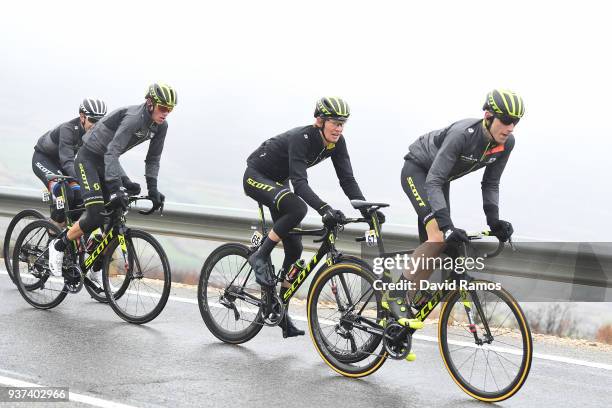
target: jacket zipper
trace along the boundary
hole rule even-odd
[[[319,162],[318,160],[320,159],[322,154],[325,152],[326,148],[326,146],[324,146],[322,150],[317,156],[315,159],[308,167],[312,167],[313,166]]]

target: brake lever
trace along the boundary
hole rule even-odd
[[[512,239],[513,238],[509,237],[508,242],[509,245],[512,251],[512,252],[516,252],[517,250],[513,243]]]

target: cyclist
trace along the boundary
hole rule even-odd
[[[42,182],[49,191],[54,201],[59,195],[60,184],[55,181],[46,179],[48,174],[61,174],[76,178],[74,167],[74,158],[78,149],[82,144],[82,138],[86,131],[93,127],[96,122],[107,114],[107,107],[104,101],[93,98],[84,98],[80,104],[78,117],[59,125],[42,135],[35,146],[32,161],[32,168],[35,174]],[[69,187],[66,191],[68,206],[74,207],[82,203],[80,188],[77,181],[69,182]],[[65,217],[63,210],[59,210],[52,204],[51,219],[60,224],[64,223]]]
[[[119,162],[119,156],[140,143],[150,140],[149,146],[145,161],[145,174],[148,191],[148,197],[152,200],[154,209],[158,209],[166,198],[158,191],[157,182],[161,156],[168,125],[165,119],[177,104],[177,93],[171,86],[160,83],[153,83],[149,87],[145,96],[145,104],[122,107],[110,113],[98,122],[84,137],[84,142],[75,159],[75,167],[81,188],[86,211],[84,216],[68,230],[64,230],[49,246],[49,264],[51,272],[58,277],[62,275],[63,254],[70,240],[76,240],[85,233],[89,233],[102,225],[104,220],[103,214],[104,204],[107,196],[113,208],[127,207],[129,192],[134,195],[140,193],[140,185],[122,177],[124,173]],[[101,270],[94,274],[96,281],[101,282]]]
[[[512,223],[499,219],[499,181],[516,142],[512,133],[525,111],[523,100],[517,93],[503,89],[495,89],[488,93],[483,107],[484,119],[467,119],[456,122],[443,129],[436,130],[419,137],[409,148],[401,174],[401,183],[418,215],[419,238],[422,243],[414,252],[413,257],[432,259],[438,257],[449,243],[447,252],[456,254],[456,245],[469,241],[466,231],[455,226],[450,217],[449,182],[485,167],[481,185],[482,189],[483,207],[487,222],[493,234],[503,241],[507,241],[513,233]],[[388,293],[390,310],[398,317],[405,317],[410,313],[406,305],[406,291]],[[417,283],[431,275],[432,270],[424,267],[403,271],[403,277]],[[427,300],[417,294],[414,303]]]
[[[247,168],[244,174],[243,183],[245,194],[269,208],[274,222],[273,227],[258,250],[248,260],[255,272],[257,283],[263,286],[275,286],[270,255],[273,248],[282,240],[284,247],[285,257],[281,268],[285,271],[300,258],[303,248],[300,236],[289,235],[289,231],[300,224],[307,212],[307,204],[319,212],[325,223],[341,221],[345,216],[340,210],[336,210],[318,196],[311,188],[308,182],[307,168],[331,157],[340,184],[346,196],[350,199],[365,199],[353,175],[350,159],[342,132],[350,113],[349,105],[342,99],[334,97],[323,97],[317,101],[314,113],[315,124],[295,128],[263,142],[247,159]],[[285,316],[279,325],[285,338],[303,335],[305,332],[296,328],[286,312]],[[281,285],[281,297],[290,285],[286,279]]]

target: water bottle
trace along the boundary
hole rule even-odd
[[[97,247],[102,240],[103,237],[102,232],[99,227],[91,233],[87,241],[86,246],[86,251],[90,253]]]
[[[287,274],[286,278],[288,282],[291,282],[301,273],[305,266],[305,262],[302,258],[293,264]]]

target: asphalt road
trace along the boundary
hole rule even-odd
[[[69,295],[61,305],[50,311],[36,310],[24,301],[4,271],[0,271],[0,386],[6,386],[9,379],[41,385],[67,386],[80,402],[56,403],[52,406],[95,406],[112,407],[114,403],[143,407],[171,406],[216,407],[386,407],[436,407],[479,406],[483,404],[463,393],[451,379],[443,365],[435,341],[419,339],[414,340],[415,362],[389,361],[373,375],[358,380],[345,378],[330,370],[317,354],[308,335],[297,339],[283,339],[279,328],[264,328],[256,338],[241,346],[224,345],[208,332],[200,316],[193,290],[176,289],[162,314],[154,321],[142,327],[122,322],[108,306],[94,302],[84,291],[76,295]],[[612,391],[612,353],[576,347],[535,342],[536,355],[528,380],[517,396],[496,405],[504,407],[589,407],[610,406]],[[422,336],[436,336],[432,328],[426,328]],[[39,404],[18,403],[13,406],[43,406]],[[560,361],[565,358],[577,359],[571,363]],[[305,328],[303,317],[297,324]],[[300,319],[299,309],[293,313]]]

